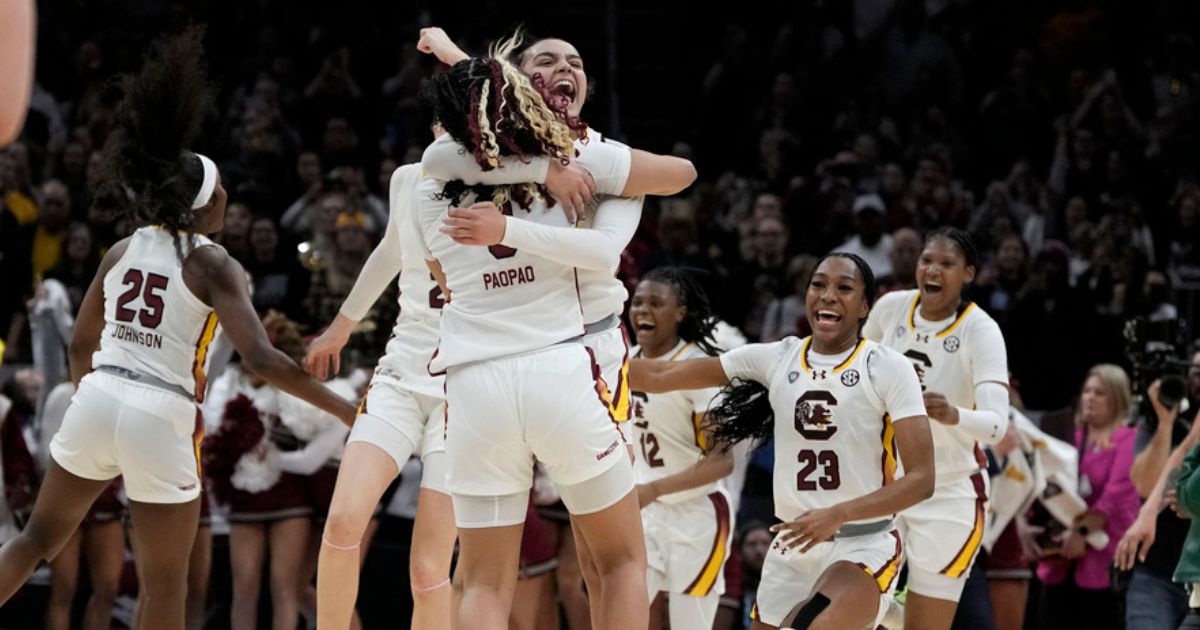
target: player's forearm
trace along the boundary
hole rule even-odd
[[[363,318],[391,281],[402,268],[402,258],[393,239],[384,238],[376,247],[369,256],[351,290],[338,312],[347,318],[356,322]]]
[[[654,481],[649,484],[654,490],[656,495],[660,497],[712,484],[729,475],[733,469],[733,456],[731,451],[720,452],[716,449],[708,453],[696,464],[680,472]]]
[[[1152,490],[1159,475],[1165,466],[1170,456],[1171,425],[1164,425],[1160,422],[1151,441],[1144,450],[1136,455],[1130,470],[1130,478],[1140,497],[1146,498]]]
[[[906,471],[903,477],[871,493],[834,506],[841,512],[844,522],[850,522],[875,518],[890,517],[932,496],[934,488],[934,474],[931,465],[928,470],[922,469]]]
[[[619,264],[620,249],[609,234],[601,230],[549,226],[513,217],[507,217],[505,231],[501,244],[513,248],[527,251],[562,264],[583,269],[605,271],[613,269]]]

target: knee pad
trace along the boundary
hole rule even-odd
[[[779,630],[807,630],[815,620],[830,604],[830,600],[818,591],[805,603],[787,617],[786,616]]]
[[[459,528],[479,528],[508,526],[523,523],[525,519],[529,498],[528,492],[519,492],[514,494],[495,496],[472,496],[453,494],[452,499],[456,523]]]
[[[562,500],[571,515],[583,515],[598,512],[615,504],[632,490],[635,484],[632,466],[625,458],[618,458],[616,463],[604,472],[589,480],[574,484],[567,485],[555,484]]]

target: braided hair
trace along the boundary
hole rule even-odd
[[[641,280],[661,283],[668,286],[673,290],[680,305],[685,308],[685,314],[678,326],[678,337],[687,342],[693,343],[708,355],[715,356],[722,351],[716,344],[713,334],[718,319],[705,292],[692,271],[679,267],[659,267],[645,274]]]
[[[525,75],[505,59],[519,40],[510,39],[493,47],[491,56],[466,59],[455,64],[449,71],[426,80],[421,87],[421,96],[450,136],[465,147],[482,170],[488,171],[499,166],[501,157],[514,156],[523,160],[535,156],[546,156],[568,162],[575,154],[570,130],[560,119]],[[532,183],[513,186],[500,186],[487,190],[474,190],[477,194],[490,192],[493,201],[499,205],[511,199],[526,207],[530,201],[547,198],[542,192],[543,187]],[[442,197],[459,198],[466,192],[461,184],[446,187]]]
[[[95,203],[101,208],[125,213],[136,221],[160,224],[176,233],[189,231],[195,220],[197,210],[190,208],[203,180],[203,167],[198,157],[187,149],[199,135],[205,117],[211,109],[213,101],[203,58],[203,28],[191,27],[183,33],[155,41],[141,70],[135,75],[124,75],[117,80],[124,97],[116,109],[115,129],[104,148],[104,164],[97,187]]]
[[[706,418],[706,426],[711,431],[714,443],[726,450],[736,443],[748,439],[756,441],[771,438],[774,432],[774,411],[769,401],[769,389],[760,382],[738,378],[722,389],[718,405],[708,411]],[[857,269],[863,284],[864,297],[869,309],[874,305],[877,290],[876,281],[869,265],[859,255],[843,252],[832,252],[821,258],[813,268],[813,275],[827,258],[843,258],[851,261]],[[865,322],[865,317],[859,324],[859,331]]]
[[[926,244],[940,238],[950,241],[964,258],[965,266],[972,267],[978,267],[978,251],[973,239],[966,231],[952,227],[941,227],[930,232],[926,238]]]

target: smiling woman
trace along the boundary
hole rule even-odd
[[[799,627],[864,627],[876,620],[878,596],[889,589],[899,570],[900,544],[891,515],[928,497],[933,487],[931,440],[916,376],[898,353],[859,337],[859,329],[870,311],[875,289],[870,267],[854,254],[833,253],[820,260],[807,286],[806,309],[815,326],[811,337],[744,346],[722,356],[681,361],[632,361],[630,373],[631,386],[647,393],[724,386],[722,401],[709,411],[707,422],[718,450],[746,438],[773,437],[776,463],[773,481],[778,533],[764,564],[754,616],[754,628]],[[904,458],[905,476],[894,479],[897,457]],[[635,322],[654,320],[635,313]]]

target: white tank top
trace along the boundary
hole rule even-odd
[[[631,391],[631,406],[636,458],[634,466],[636,483],[643,484],[683,472],[702,460],[710,446],[701,430],[704,416],[719,395],[720,387],[651,394],[637,391]],[[657,360],[676,361],[704,358],[709,356],[693,343],[682,341]],[[659,500],[669,503],[678,503],[711,493],[720,482],[715,481],[710,484],[662,496]],[[634,347],[633,356],[641,357],[641,347]]]
[[[894,478],[897,457],[892,421],[920,416],[924,423],[925,409],[918,380],[903,357],[892,350],[864,338],[853,349],[837,356],[822,356],[810,351],[811,338],[789,337],[775,343],[746,345],[720,356],[726,376],[753,380],[767,386],[774,415],[775,461],[773,485],[776,517],[791,521],[808,510],[825,508],[874,492]]]
[[[186,252],[199,246],[214,244],[208,238],[196,234],[176,235],[161,227],[143,227],[133,234],[121,259],[112,267],[103,280],[105,325],[99,349],[92,357],[92,366],[112,365],[151,376],[194,393],[198,402],[203,400],[211,345],[220,330],[214,311],[190,291],[182,278],[182,263],[176,245],[177,239]]]
[[[902,354],[912,363],[923,389],[945,395],[951,404],[966,409],[975,409],[975,387],[984,382],[1008,383],[1008,374],[1005,343],[999,327],[989,315],[973,303],[964,301],[958,311],[946,321],[928,322],[919,316],[920,290],[890,292],[879,299],[870,312],[863,334]],[[987,467],[986,461],[975,440],[958,428],[933,421],[930,425],[934,448],[937,484],[951,483]]]
[[[387,370],[394,373],[400,386],[418,393],[438,398],[444,397],[443,377],[430,375],[427,368],[430,359],[438,345],[440,319],[445,300],[424,259],[422,242],[416,223],[409,215],[418,211],[417,185],[420,180],[420,164],[400,166],[391,184],[391,213],[402,213],[395,218],[399,229],[398,244],[403,264],[397,280],[399,291],[399,311],[392,334],[387,343],[384,356],[380,358],[376,372]]]

